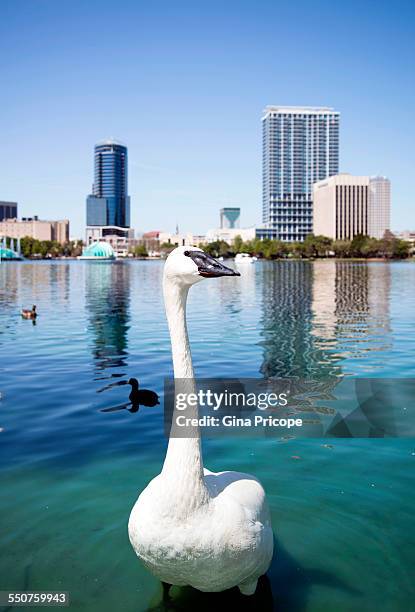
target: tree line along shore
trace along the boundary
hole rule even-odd
[[[315,236],[311,234],[302,242],[283,242],[279,240],[263,239],[244,241],[237,235],[231,245],[221,240],[198,246],[215,257],[233,257],[239,253],[246,253],[259,258],[269,260],[293,258],[300,259],[330,258],[389,259],[403,259],[413,256],[413,248],[409,242],[397,238],[391,232],[387,232],[381,240],[362,235],[357,235],[351,240],[333,240],[324,236]],[[21,254],[24,258],[29,259],[73,258],[81,255],[84,244],[82,240],[73,240],[63,244],[55,241],[43,241],[28,237],[23,237],[20,242]],[[141,258],[147,258],[149,254],[144,243],[139,243],[131,249],[130,256]],[[165,257],[177,245],[165,243],[159,246],[158,251],[161,257]],[[6,238],[6,242],[9,247],[12,240]]]
[[[370,259],[374,258],[389,259],[404,259],[409,257],[413,254],[411,244],[395,237],[392,233],[387,233],[381,240],[362,235],[357,235],[351,240],[336,240],[323,236],[315,236],[311,234],[302,242],[293,242],[289,243],[271,239],[243,241],[238,235],[231,246],[223,240],[199,246],[214,257],[232,257],[239,253],[247,253],[253,256],[269,260],[291,258],[304,259],[327,258],[349,258]],[[160,246],[168,251],[175,247],[168,244]],[[143,248],[137,255],[144,255]]]

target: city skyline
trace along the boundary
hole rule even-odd
[[[66,6],[46,0],[36,5],[25,0],[4,2],[0,8],[0,44],[2,48],[1,87],[7,93],[1,121],[4,146],[0,152],[1,200],[18,202],[22,217],[38,213],[41,218],[61,218],[70,214],[73,236],[83,236],[85,224],[84,201],[90,187],[90,150],[96,142],[112,135],[129,146],[131,225],[139,231],[161,229],[173,231],[178,221],[181,230],[200,232],[217,225],[217,210],[227,206],[242,208],[241,226],[261,225],[261,111],[268,104],[330,106],[341,112],[340,172],[371,176],[381,174],[390,177],[393,189],[391,229],[414,228],[412,182],[414,124],[411,110],[414,46],[413,5],[400,1],[392,7],[371,7],[352,2],[340,9],[320,0],[311,7],[301,2],[292,7],[267,3],[244,3],[198,7],[186,3],[153,7],[124,1],[122,12],[103,0],[97,13],[92,2],[85,5],[77,1]],[[94,22],[101,36],[90,39],[88,24]],[[277,37],[275,28],[282,23]]]

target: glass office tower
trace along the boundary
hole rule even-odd
[[[130,228],[130,199],[128,195],[128,160],[127,147],[115,141],[110,140],[95,145],[94,176],[94,181],[92,193],[87,199],[87,226],[110,226],[124,228]]]
[[[339,167],[339,113],[330,108],[322,107],[285,107],[267,106],[264,112],[263,126],[263,228],[257,230],[257,237],[277,239],[289,242],[296,241],[303,241],[308,234],[312,232],[313,223],[312,214],[312,203],[313,183],[338,173]]]

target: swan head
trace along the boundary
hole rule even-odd
[[[205,278],[227,276],[240,276],[239,272],[225,266],[198,247],[180,246],[173,250],[169,255],[166,261],[164,271],[165,278],[176,282],[180,284],[189,286],[194,284]]]

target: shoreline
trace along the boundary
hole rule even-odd
[[[400,262],[402,261],[415,262],[415,256],[407,257],[384,258],[378,257],[371,258],[355,257],[313,257],[309,258],[305,257],[301,258],[297,257],[279,257],[270,259],[258,257],[257,262],[279,262],[283,261],[287,262],[298,261],[310,262],[317,261],[332,261],[386,263],[384,262]],[[1,258],[0,263],[6,263],[10,262],[17,263],[34,263],[62,261],[89,261],[87,260],[81,260],[77,257],[55,257],[51,258],[41,258],[9,259]],[[118,257],[111,262],[130,261],[165,261],[165,257]],[[93,263],[104,262],[104,260],[96,260],[90,259]],[[233,257],[223,258],[226,260],[234,260]],[[105,260],[107,264],[109,260]]]

